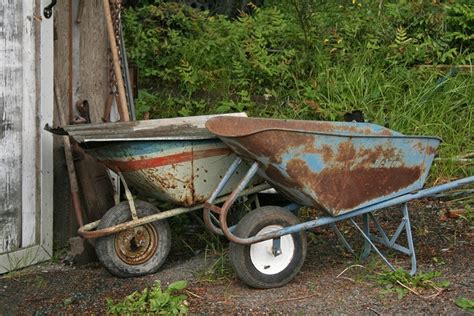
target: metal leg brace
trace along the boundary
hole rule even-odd
[[[361,234],[365,241],[362,258],[366,258],[372,250],[376,252],[391,269],[395,271],[395,268],[374,244],[374,241],[382,244],[389,248],[393,249],[410,256],[411,262],[411,266],[410,275],[414,275],[416,272],[416,258],[414,245],[412,235],[407,203],[402,204],[403,217],[397,229],[391,238],[388,237],[386,233],[372,213],[363,214],[363,229],[358,226],[352,218],[350,220],[352,224]],[[405,230],[408,248],[397,243],[399,236]],[[374,223],[377,230],[377,234],[370,234],[369,223],[370,219]]]
[[[133,220],[137,220],[139,218],[138,217],[135,205],[131,191],[129,189],[125,179],[122,173],[119,170],[118,174],[122,182],[124,187],[127,200],[129,204],[132,217]]]

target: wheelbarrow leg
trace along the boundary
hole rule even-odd
[[[354,218],[350,218],[350,221],[355,228],[359,231],[367,243],[369,243],[371,247],[382,259],[389,267],[390,269],[394,271],[396,270],[394,267],[388,260],[380,251],[374,244],[369,236],[366,235],[363,229],[361,229],[353,219]]]
[[[413,275],[412,276],[416,273],[417,267],[416,257],[414,245],[412,236],[410,219],[409,218],[409,213],[407,203],[404,203],[402,207],[403,212],[403,216],[405,220],[405,225],[407,240],[410,258],[411,258],[411,268],[410,275]]]
[[[372,213],[369,213],[369,217],[374,223],[376,227],[379,234],[378,236],[371,236],[371,239],[374,241],[380,242],[381,244],[410,256],[411,263],[411,267],[410,274],[413,275],[416,273],[416,258],[415,251],[411,229],[411,225],[409,217],[409,212],[408,208],[407,203],[402,204],[402,209],[403,217],[400,224],[391,238],[389,238],[380,224]],[[407,247],[402,246],[396,243],[400,235],[405,229],[407,241]]]
[[[335,223],[331,223],[330,225],[341,243],[353,256],[356,256],[356,254],[348,242],[340,231]]]
[[[367,213],[362,215],[363,221],[363,228],[365,235],[369,237],[370,240],[370,238],[369,217]],[[361,255],[361,259],[363,260],[367,258],[370,254],[372,250],[372,247],[370,243],[366,240],[364,242],[364,248]]]
[[[411,266],[410,275],[414,275],[416,272],[416,257],[411,228],[407,203],[402,204],[403,217],[396,231],[390,239],[373,214],[369,213],[363,214],[363,220],[364,226],[362,230],[352,218],[350,220],[352,224],[361,234],[365,241],[365,245],[363,251],[362,258],[366,258],[372,249],[376,252],[391,269],[395,271],[395,268],[374,244],[373,242],[376,241],[386,246],[387,247],[403,253],[410,256]],[[405,230],[407,241],[407,247],[401,245],[396,243],[403,230]],[[378,234],[371,234],[369,228],[369,219],[373,221],[377,230]]]

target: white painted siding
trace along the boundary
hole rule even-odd
[[[36,119],[37,115],[36,102],[36,79],[37,79],[35,59],[36,55],[35,42],[35,21],[33,17],[34,7],[34,1],[21,1],[23,8],[23,19],[22,57],[23,77],[22,86],[23,90],[22,115],[22,157],[21,161],[22,169],[22,211],[21,246],[22,248],[36,244],[36,216],[37,212],[36,197],[36,182],[37,138],[39,127]]]
[[[22,7],[23,1],[2,1],[0,8],[0,125],[0,244],[0,253],[11,251],[21,246],[21,210],[22,202],[21,185],[22,175],[21,156],[23,87],[23,67],[22,40],[23,34]]]
[[[52,20],[35,18],[36,4],[45,6],[49,0],[28,0],[22,1],[0,0],[0,273],[32,264],[50,258],[52,245],[52,137],[41,130],[41,126],[52,121],[53,49]]]

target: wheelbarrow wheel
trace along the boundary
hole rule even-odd
[[[171,245],[171,234],[169,226],[166,220],[160,220],[100,238],[96,239],[96,253],[101,263],[113,274],[119,277],[132,277],[154,273],[160,268],[167,258]],[[102,229],[126,222],[131,220],[131,216],[129,204],[125,201],[108,210],[101,220],[98,229]],[[159,213],[158,209],[151,204],[137,200],[135,204],[138,216],[142,217]]]
[[[281,254],[275,256],[272,251],[273,245],[273,240],[268,240],[250,245],[242,245],[234,243],[230,244],[229,254],[231,263],[235,272],[240,279],[251,287],[260,288],[273,288],[283,286],[292,280],[302,267],[306,253],[307,245],[305,232],[301,231],[290,235],[281,236],[280,243]],[[299,222],[298,218],[288,211],[282,208],[273,206],[266,206],[257,209],[247,214],[236,227],[235,235],[242,238],[245,238],[263,234],[286,227],[298,224]]]

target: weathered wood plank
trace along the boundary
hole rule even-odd
[[[100,123],[104,114],[104,110],[109,92],[109,53],[107,33],[103,8],[100,0],[93,0],[91,1],[84,1],[84,8],[82,17],[82,21],[78,26],[80,29],[80,46],[79,48],[81,69],[78,74],[80,84],[78,88],[79,92],[80,98],[88,100],[90,105],[90,115],[92,123]]]
[[[23,80],[22,84],[23,88],[22,117],[22,208],[21,248],[28,247],[37,243],[36,233],[37,219],[39,212],[36,195],[37,181],[37,176],[36,163],[38,159],[37,149],[38,143],[37,135],[39,128],[37,121],[36,94],[36,81],[37,77],[36,64],[36,57],[37,53],[35,43],[35,26],[34,11],[34,1],[23,1],[22,15],[23,25],[22,48]]]
[[[21,184],[22,174],[21,158],[22,144],[22,113],[23,95],[22,40],[23,34],[22,1],[2,1],[0,8],[0,53],[0,180],[0,253],[7,252],[18,248],[21,243],[21,218],[22,196]]]
[[[39,193],[41,209],[40,232],[40,242],[44,255],[37,258],[37,261],[47,260],[51,257],[53,249],[53,148],[53,135],[42,130],[40,133],[40,177],[40,193]],[[39,129],[47,123],[53,121],[53,70],[54,66],[53,19],[41,22],[39,51],[40,55],[40,76],[36,76],[40,82],[39,93],[37,93],[40,114],[39,125]],[[49,0],[36,0],[36,10],[40,12],[45,5],[49,4]]]

